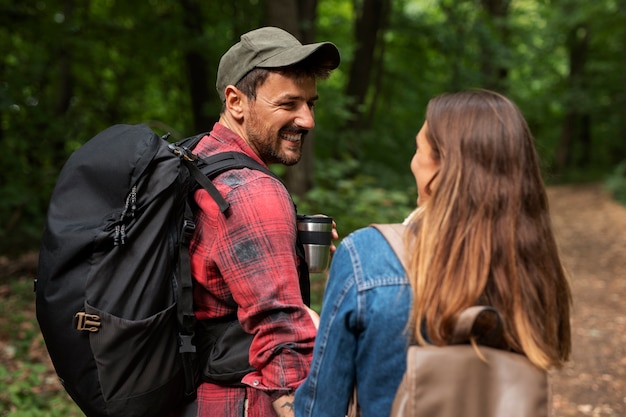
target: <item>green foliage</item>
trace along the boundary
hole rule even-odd
[[[302,200],[296,200],[299,213],[312,214],[325,214],[333,217],[336,222],[340,238],[359,228],[365,227],[372,223],[384,223],[401,222],[415,207],[416,195],[415,186],[409,187],[404,185],[409,172],[401,176],[395,176],[398,180],[396,187],[388,186],[393,180],[387,175],[384,182],[377,177],[365,174],[365,170],[362,163],[355,159],[346,156],[339,160],[327,160],[319,161],[320,166],[316,169],[317,177],[317,184]]]
[[[4,417],[74,417],[85,416],[74,403],[70,401],[66,394],[59,392],[48,392],[44,393],[38,392],[38,387],[42,384],[41,375],[47,370],[44,364],[38,363],[21,362],[17,370],[10,372],[4,365],[0,365],[0,411]]]
[[[2,286],[3,293],[8,293],[9,295],[0,305],[0,340],[4,340],[11,339],[12,344],[10,350],[19,356],[27,355],[33,335],[38,334],[38,328],[34,319],[34,309],[33,282],[26,279],[21,280],[9,280],[10,283]]]
[[[37,247],[49,198],[60,170],[70,153],[107,126],[116,123],[146,123],[159,131],[170,131],[175,139],[194,133],[185,57],[187,53],[199,51],[207,56],[219,56],[232,42],[237,25],[251,24],[260,13],[254,1],[237,3],[237,16],[233,6],[213,3],[203,3],[199,5],[209,27],[205,34],[192,33],[184,17],[181,2],[170,0],[139,2],[104,1],[76,3],[69,7],[61,0],[42,2],[12,2],[0,0],[0,48],[7,53],[0,59],[0,138],[3,148],[0,158],[0,236],[0,253],[16,253]],[[214,107],[206,110],[208,114],[218,115],[220,103],[216,100]],[[209,74],[212,79],[207,81],[209,91],[215,75]],[[220,18],[224,14],[232,15],[232,19]]]
[[[610,192],[613,198],[621,204],[626,205],[626,159],[619,164],[615,168],[611,175],[606,178],[604,185],[606,189]]]
[[[8,417],[76,417],[84,415],[57,383],[48,361],[43,342],[35,317],[33,302],[33,285],[31,279],[15,279],[9,277],[6,284],[1,287],[8,296],[3,296],[0,306],[0,415]]]
[[[528,120],[545,164],[563,170],[551,180],[572,179],[584,181],[604,176],[626,155],[623,117],[626,95],[623,82],[625,46],[624,4],[614,0],[549,2],[534,0],[510,1],[507,16],[492,18],[476,0],[391,0],[392,10],[377,49],[382,53],[366,92],[365,119],[359,127],[346,129],[351,99],[344,96],[358,39],[354,39],[354,24],[364,3],[342,0],[318,0],[316,28],[318,39],[331,39],[340,49],[342,63],[329,80],[319,84],[315,153],[318,181],[315,198],[330,200],[344,210],[360,209],[345,221],[349,223],[365,214],[386,214],[386,208],[364,210],[364,206],[383,207],[389,196],[378,193],[378,188],[406,190],[413,138],[422,124],[427,100],[441,92],[468,88],[496,86],[516,101]],[[109,124],[145,122],[160,132],[170,131],[175,139],[195,133],[190,73],[198,59],[207,61],[206,88],[212,92],[219,57],[242,32],[262,25],[266,3],[253,0],[230,2],[181,2],[176,0],[67,2],[62,0],[19,2],[0,0],[0,112],[0,167],[0,253],[15,253],[38,246],[48,201],[61,167],[71,152]],[[566,115],[583,111],[588,117],[589,137],[571,142],[565,168],[555,165],[566,128],[581,129],[564,123]],[[346,193],[334,183],[326,185],[321,178],[335,163],[357,160],[359,175],[344,177],[360,194]],[[588,34],[585,65],[579,80],[570,80],[572,55],[568,47],[572,39],[584,40]],[[214,118],[220,110],[217,99],[200,112]],[[505,69],[505,79],[496,79],[484,71],[488,67]],[[366,200],[337,202],[347,197]],[[190,4],[197,14],[185,13]]]
[[[317,312],[318,314],[321,313],[324,291],[328,274],[327,272],[323,273],[316,273],[310,275],[311,288],[311,301],[310,308]]]

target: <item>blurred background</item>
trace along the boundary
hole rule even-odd
[[[341,51],[342,63],[329,80],[319,83],[320,100],[316,108],[317,126],[303,162],[292,168],[275,167],[297,199],[300,212],[324,212],[337,218],[343,235],[369,222],[401,219],[415,202],[415,185],[408,167],[428,99],[439,93],[474,87],[492,88],[511,97],[522,109],[534,133],[548,184],[600,181],[624,193],[626,148],[626,1],[620,0],[252,0],[225,2],[193,0],[91,1],[65,0],[0,1],[0,254],[13,254],[37,248],[49,199],[59,171],[71,152],[108,125],[119,123],[146,123],[159,133],[171,132],[173,140],[210,130],[221,107],[214,85],[219,57],[246,31],[265,25],[281,26],[305,42],[332,40]]]
[[[221,104],[214,86],[219,57],[246,32],[261,26],[279,26],[306,43],[327,40],[338,45],[343,62],[328,80],[318,83],[317,126],[307,142],[304,159],[293,168],[271,167],[280,175],[295,198],[300,213],[324,213],[335,218],[341,236],[373,222],[400,222],[416,204],[415,182],[408,168],[428,99],[440,93],[478,87],[493,89],[511,97],[523,111],[534,134],[555,217],[556,229],[567,263],[573,269],[575,346],[573,362],[557,377],[554,394],[555,415],[623,416],[626,408],[626,308],[626,108],[626,0],[250,0],[222,1],[182,0],[0,0],[0,416],[80,416],[55,377],[34,317],[32,280],[36,274],[37,254],[49,199],[58,175],[69,155],[104,128],[117,123],[144,123],[175,140],[209,130],[218,118]],[[319,309],[326,276],[314,276],[314,308]]]

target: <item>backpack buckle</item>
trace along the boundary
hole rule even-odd
[[[178,157],[187,161],[195,161],[197,157],[193,154],[191,150],[183,146],[180,146],[176,144],[169,144],[168,146],[171,151]]]
[[[194,353],[196,352],[196,348],[192,341],[192,340],[195,335],[194,333],[187,335],[180,333],[179,334],[179,352],[182,353]]]
[[[78,312],[75,316],[76,320],[76,326],[77,330],[84,331],[97,332],[101,325],[100,318],[98,315],[90,314],[83,312]]]
[[[189,243],[194,232],[196,227],[196,225],[194,221],[189,219],[184,219],[182,230],[182,243],[185,244],[189,244]]]

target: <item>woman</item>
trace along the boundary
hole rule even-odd
[[[568,359],[571,348],[569,313],[571,301],[571,293],[558,252],[551,226],[547,198],[531,133],[521,113],[513,102],[499,94],[482,89],[460,93],[443,95],[430,101],[424,125],[417,137],[417,151],[412,163],[423,207],[409,222],[406,238],[408,251],[408,273],[414,293],[414,302],[411,315],[412,333],[420,344],[426,344],[425,333],[434,345],[446,344],[457,316],[466,308],[473,305],[491,305],[503,316],[505,344],[513,351],[525,354],[535,365],[543,369],[558,368]]]
[[[418,208],[406,221],[405,245],[408,281],[400,263],[382,236],[373,228],[362,229],[348,236],[339,246],[332,262],[310,374],[296,393],[296,416],[301,417],[344,416],[354,385],[358,391],[358,401],[363,417],[389,415],[397,387],[405,370],[408,322],[411,342],[446,345],[456,318],[462,310],[473,305],[484,304],[496,307],[504,318],[506,343],[511,350],[525,354],[540,368],[559,367],[568,358],[570,351],[569,311],[571,296],[551,228],[546,194],[532,137],[520,111],[511,101],[499,94],[483,89],[438,96],[429,102],[424,124],[416,138],[416,151],[410,164],[418,190]]]

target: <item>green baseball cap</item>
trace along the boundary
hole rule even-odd
[[[332,42],[323,42],[303,45],[291,34],[281,29],[274,27],[264,27],[249,32],[242,35],[239,42],[232,46],[220,59],[217,75],[216,86],[220,99],[224,102],[225,98],[224,93],[226,86],[235,84],[254,68],[278,68],[295,64],[313,55],[317,58],[317,62],[331,70],[337,68],[340,62],[340,56],[337,48]]]

